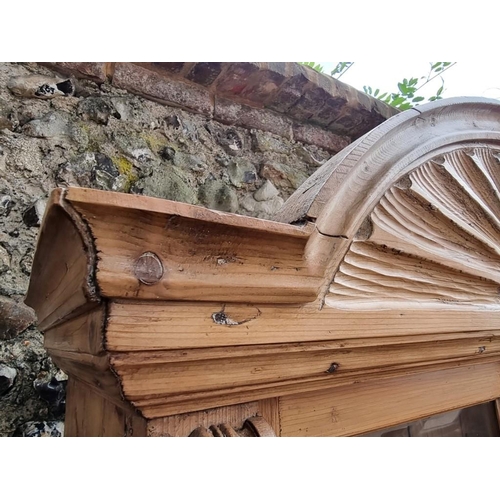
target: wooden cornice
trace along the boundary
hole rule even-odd
[[[247,435],[249,418],[266,418],[277,435],[294,435],[293,405],[308,405],[315,394],[353,394],[376,381],[391,388],[391,381],[408,380],[419,390],[430,372],[446,387],[446,370],[464,380],[463,369],[477,375],[477,393],[450,399],[440,411],[457,404],[474,404],[500,395],[500,103],[484,99],[454,99],[427,105],[393,117],[329,161],[288,200],[275,223],[163,200],[75,188],[55,191],[47,209],[36,252],[27,303],[36,308],[48,351],[63,370],[124,411],[136,411],[150,423],[147,431],[177,428],[176,415],[255,402],[275,401],[290,413],[281,414],[268,402],[210,421],[193,416],[182,432],[220,435],[222,423]],[[340,434],[356,433],[356,424],[349,424]],[[483,371],[492,379],[487,387],[480,382]],[[372,428],[365,418],[361,431],[368,432]]]

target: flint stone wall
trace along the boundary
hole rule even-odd
[[[56,368],[43,349],[43,337],[34,326],[35,314],[23,302],[29,279],[37,235],[49,193],[55,187],[73,185],[159,197],[262,218],[271,218],[295,189],[332,155],[395,113],[393,109],[331,78],[293,63],[1,63],[0,68],[0,436],[61,436],[63,432],[66,375]]]

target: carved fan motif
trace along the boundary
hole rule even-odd
[[[364,225],[371,226],[369,231],[359,231],[359,236],[354,239],[335,276],[326,299],[326,304],[332,307],[352,309],[365,309],[390,307],[461,308],[500,308],[500,151],[485,146],[455,150],[434,158],[414,170],[386,192]]]

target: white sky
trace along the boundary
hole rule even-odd
[[[495,61],[487,62],[477,62],[473,63],[460,61],[442,75],[445,82],[444,98],[450,97],[469,96],[488,97],[500,100],[500,66]],[[365,84],[373,89],[378,88],[382,91],[397,92],[397,83],[404,78],[426,76],[430,67],[428,62],[402,61],[393,62],[357,62],[341,77],[342,81],[362,91]],[[431,96],[441,85],[441,81],[438,76],[418,93],[426,97]],[[327,75],[336,66],[337,62],[321,62]]]

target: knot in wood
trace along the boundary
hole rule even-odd
[[[164,271],[162,263],[159,257],[152,252],[145,252],[137,259],[134,265],[134,271],[135,275],[140,282],[148,285],[152,285],[158,282],[163,277]]]

